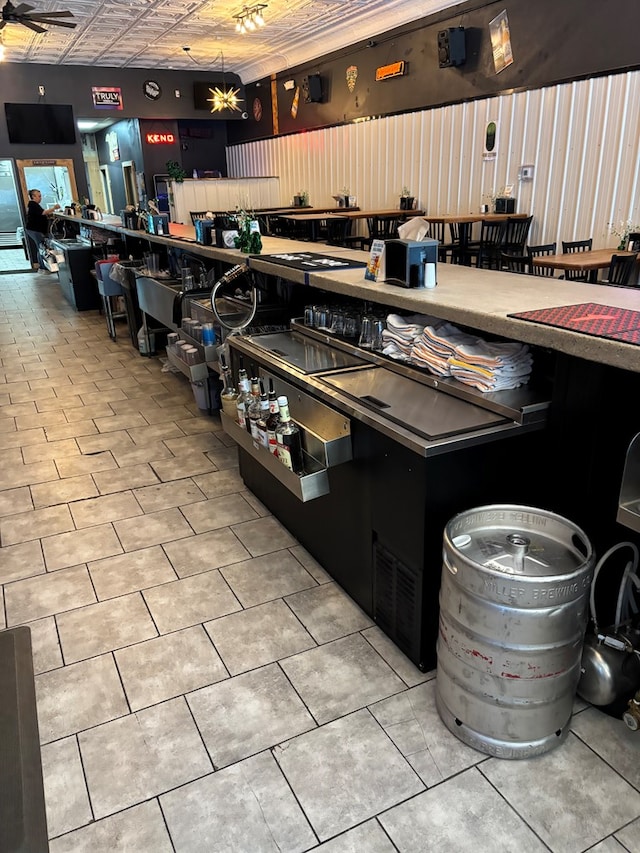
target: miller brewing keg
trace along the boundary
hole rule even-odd
[[[449,730],[465,743],[489,755],[506,758],[526,758],[546,752],[565,740],[580,673],[581,654],[589,609],[589,595],[595,560],[591,544],[578,526],[551,512],[524,506],[489,505],[456,515],[445,527],[437,657],[436,701],[439,714]]]

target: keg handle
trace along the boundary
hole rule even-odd
[[[524,573],[525,565],[525,561],[531,541],[528,537],[524,536],[520,533],[511,533],[506,536],[506,541],[505,550],[514,557],[514,571],[521,574]]]

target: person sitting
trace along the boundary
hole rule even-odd
[[[55,211],[60,209],[60,204],[56,203],[51,207],[45,210],[41,205],[42,195],[40,190],[36,189],[28,190],[29,200],[26,213],[26,233],[31,242],[35,247],[35,257],[39,263],[34,263],[34,257],[32,254],[32,268],[47,271],[39,250],[41,245],[44,241],[49,229],[49,223],[47,217]]]

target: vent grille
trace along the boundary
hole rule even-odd
[[[397,558],[379,542],[375,540],[373,552],[374,574],[374,619],[381,629],[415,662],[419,663],[420,655],[420,605],[422,594],[422,578]]]

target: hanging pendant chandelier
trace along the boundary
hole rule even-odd
[[[234,111],[240,111],[239,104],[243,101],[237,97],[241,89],[232,87],[227,88],[225,75],[224,62],[224,56],[222,51],[220,51],[222,70],[222,88],[218,87],[208,87],[211,97],[207,98],[207,102],[211,104],[211,113],[220,112],[225,110]]]

